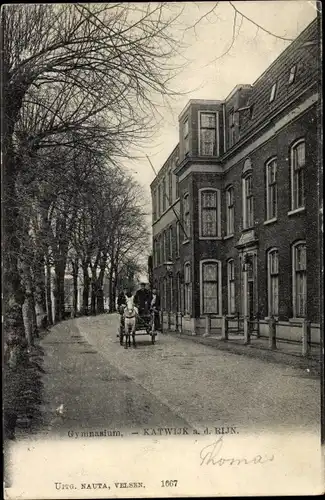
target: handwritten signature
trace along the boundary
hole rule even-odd
[[[220,453],[223,446],[223,439],[221,436],[218,440],[206,446],[202,449],[200,453],[201,465],[217,465],[221,466],[226,465],[234,466],[243,465],[251,465],[264,464],[268,462],[272,462],[274,459],[274,455],[269,456],[265,455],[263,456],[259,454],[251,458],[244,457],[240,458],[233,457],[229,458],[220,457]]]

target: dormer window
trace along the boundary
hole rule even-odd
[[[216,154],[216,113],[200,112],[200,156],[212,156]]]
[[[188,119],[186,119],[183,124],[183,141],[184,151],[184,155],[188,154],[189,150],[189,126]]]
[[[228,143],[230,149],[234,144],[235,142],[235,124],[234,113],[234,109],[233,109],[229,112],[228,123],[228,128],[229,126],[228,133]]]
[[[295,79],[296,75],[297,66],[295,65],[291,67],[289,75],[288,83],[289,85],[293,83]]]
[[[274,101],[276,95],[277,87],[277,83],[274,83],[271,89],[271,92],[269,101],[270,103]]]

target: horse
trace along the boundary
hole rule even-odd
[[[135,336],[136,320],[138,313],[138,309],[134,305],[133,296],[129,297],[126,297],[126,305],[123,313],[124,321],[125,349],[131,346],[131,334],[132,332],[133,346],[136,347]],[[123,346],[123,338],[121,344]]]

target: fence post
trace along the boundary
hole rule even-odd
[[[171,329],[171,313],[172,312],[168,311],[167,316],[167,328],[169,332]]]
[[[256,338],[259,339],[260,337],[260,315],[258,312],[256,315],[257,326],[256,333]]]
[[[269,348],[273,350],[277,349],[276,348],[276,321],[273,315],[269,319]]]
[[[249,318],[250,317],[246,316],[244,318],[244,343],[246,344],[250,344],[250,329]]]
[[[176,312],[175,315],[175,331],[178,332],[179,332],[179,319],[178,312]]]
[[[224,340],[228,340],[228,319],[225,314],[222,318],[222,329],[221,338]]]
[[[211,331],[211,317],[207,314],[205,317],[205,333],[202,335],[205,337],[209,335],[210,335]]]
[[[306,357],[310,355],[311,343],[311,323],[309,320],[305,319],[304,320],[302,324],[302,355]]]
[[[163,334],[164,330],[164,317],[163,310],[161,310],[161,331]]]

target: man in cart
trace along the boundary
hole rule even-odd
[[[134,297],[134,305],[138,308],[139,316],[143,316],[147,314],[148,314],[150,306],[150,291],[146,288],[146,284],[141,282],[140,287],[140,288],[136,293]]]
[[[150,304],[150,312],[154,314],[154,330],[159,332],[160,328],[160,319],[159,315],[160,307],[160,298],[157,292],[157,289],[154,287],[152,290]]]
[[[148,329],[150,326],[150,291],[147,287],[145,283],[141,283],[140,288],[136,293],[134,297],[134,304],[138,309],[138,313],[137,328],[141,330],[142,329]]]

